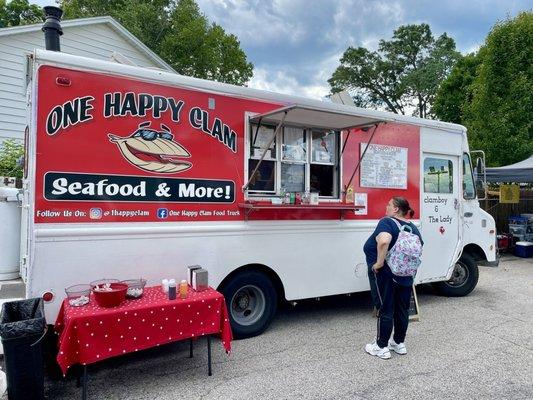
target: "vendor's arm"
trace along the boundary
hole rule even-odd
[[[377,245],[377,260],[373,267],[374,270],[378,270],[383,267],[388,249],[388,247],[392,239],[392,235],[387,232],[382,232],[377,235],[376,239]]]

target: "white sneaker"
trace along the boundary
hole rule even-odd
[[[365,350],[368,354],[379,357],[379,358],[384,359],[389,359],[391,358],[391,354],[388,348],[389,347],[380,348],[375,341],[374,343],[365,345]]]
[[[403,355],[407,354],[407,352],[406,347],[404,343],[399,343],[398,345],[392,338],[389,342],[388,348],[398,354]]]

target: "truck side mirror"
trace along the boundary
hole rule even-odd
[[[476,161],[475,176],[475,182],[476,194],[478,199],[486,199],[487,187],[485,179],[485,166],[482,157],[478,157]]]
[[[482,158],[480,157],[478,157],[476,161],[476,170],[479,176],[480,175],[484,175],[485,169],[484,163]]]

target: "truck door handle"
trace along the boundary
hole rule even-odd
[[[466,212],[465,211],[464,216],[468,218],[473,216],[473,213],[471,212]]]

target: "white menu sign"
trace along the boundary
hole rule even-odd
[[[384,145],[370,144],[361,163],[360,174],[360,187],[378,188],[407,189],[407,148]],[[367,145],[366,143],[361,143],[361,153],[362,155]]]

